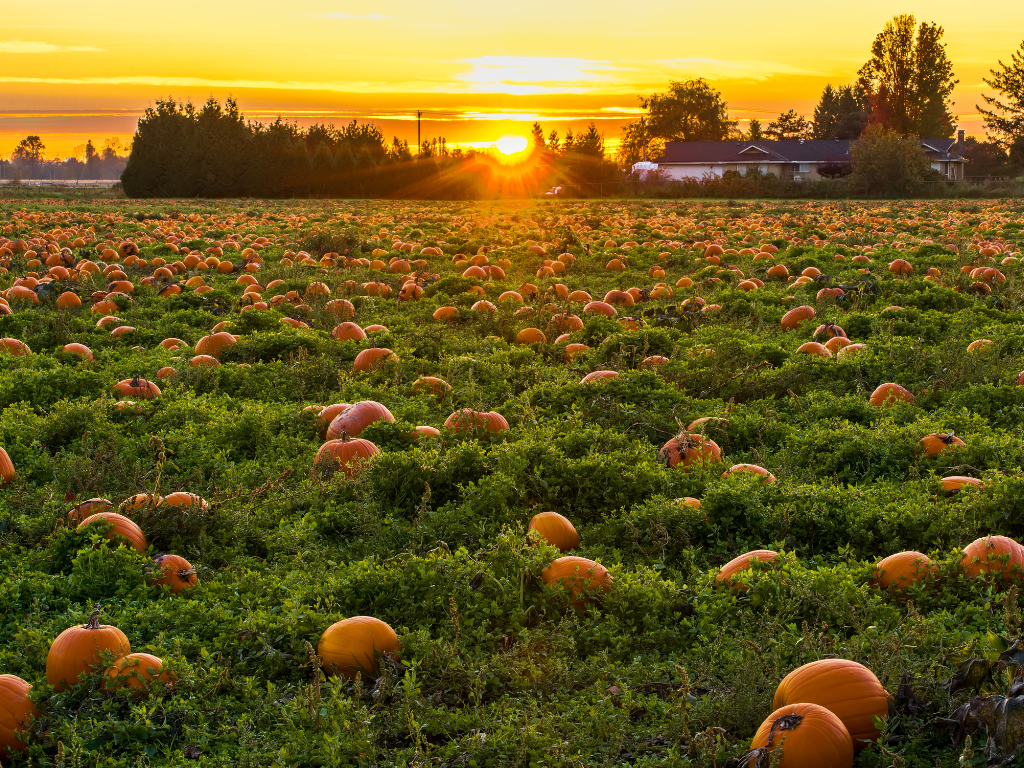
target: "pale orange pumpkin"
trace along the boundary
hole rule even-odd
[[[542,571],[542,579],[545,584],[559,586],[570,593],[570,603],[577,609],[584,608],[591,599],[598,599],[600,595],[610,592],[613,580],[611,574],[600,564],[586,558],[571,556],[564,556],[555,560]]]
[[[569,551],[579,546],[579,535],[570,521],[559,513],[550,511],[539,513],[532,518],[528,527],[528,534],[534,532],[540,539],[563,552]]]
[[[367,616],[355,616],[332,624],[322,635],[318,644],[317,653],[328,675],[338,674],[353,679],[358,673],[365,679],[375,679],[379,670],[378,655],[387,655],[397,658],[401,650],[401,644],[395,632],[390,625],[376,618]]]

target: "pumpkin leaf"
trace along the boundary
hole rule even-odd
[[[942,724],[953,729],[953,742],[958,745],[970,736],[984,729],[987,737],[985,752],[990,764],[1007,765],[1014,760],[1017,753],[1024,744],[1024,696],[1007,697],[996,695],[988,695],[976,697],[955,710],[948,719],[940,720]]]

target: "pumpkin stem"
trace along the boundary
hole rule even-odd
[[[347,432],[347,429],[343,429],[341,438],[340,438],[343,443],[346,443],[350,441],[350,438]]]
[[[99,617],[101,610],[101,606],[99,602],[95,603],[95,608],[88,621],[82,628],[94,630],[99,629]]]
[[[177,575],[183,581],[188,581],[191,577],[196,575],[197,572],[195,567],[192,567],[188,569],[180,569]]]

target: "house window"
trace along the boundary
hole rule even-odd
[[[798,166],[798,173],[810,173],[811,167],[809,163],[799,163]]]

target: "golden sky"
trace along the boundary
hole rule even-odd
[[[89,137],[101,145],[107,137],[130,138],[139,112],[159,98],[200,101],[234,95],[247,116],[268,121],[279,115],[302,123],[373,119],[390,135],[416,142],[415,110],[424,109],[423,138],[444,135],[450,143],[488,143],[507,133],[525,133],[534,119],[561,132],[595,119],[610,141],[617,138],[623,121],[636,111],[638,94],[664,89],[670,79],[704,76],[723,92],[733,118],[769,120],[789,107],[810,115],[825,83],[852,83],[878,31],[896,13],[908,12],[941,25],[959,83],[953,109],[968,134],[984,133],[975,110],[989,69],[1008,59],[1024,37],[1024,2],[997,0],[979,6],[950,0],[932,0],[915,8],[874,0],[847,3],[795,0],[775,5],[745,0],[728,2],[516,0],[512,2],[388,0],[360,4],[352,0],[178,0],[164,4],[127,0],[0,0],[0,155],[7,156],[22,136],[40,134],[50,155],[68,156]]]

